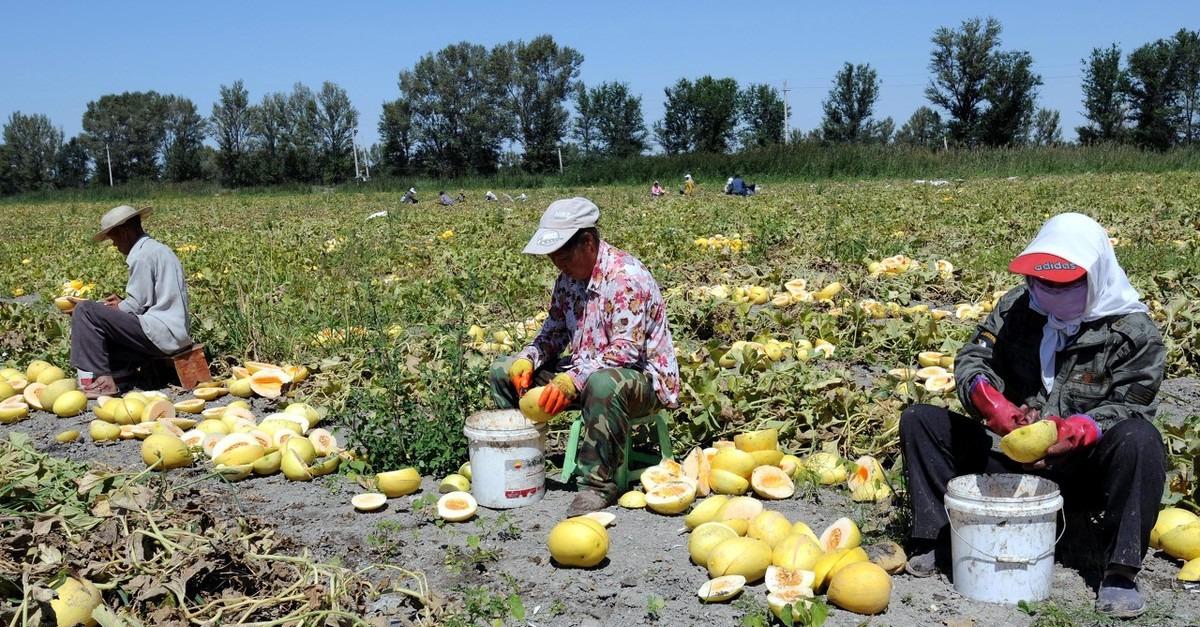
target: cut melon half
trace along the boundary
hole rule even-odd
[[[725,602],[734,598],[743,590],[746,583],[746,577],[739,575],[727,575],[709,580],[702,585],[697,593],[700,599],[707,603]]]
[[[386,495],[379,493],[364,493],[356,495],[351,499],[351,503],[354,508],[361,512],[370,512],[375,511],[383,507],[387,500]]]

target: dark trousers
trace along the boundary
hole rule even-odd
[[[1161,435],[1155,426],[1142,419],[1126,419],[1109,428],[1095,445],[1075,453],[1051,469],[1032,471],[992,449],[993,438],[983,425],[970,418],[937,406],[915,405],[905,410],[900,420],[900,439],[913,515],[912,537],[916,540],[938,540],[949,529],[943,503],[947,484],[952,478],[966,474],[1015,472],[1043,476],[1058,483],[1068,510],[1101,513],[1102,530],[1107,541],[1107,564],[1139,569],[1146,551],[1150,532],[1156,520],[1165,481],[1166,457]]]
[[[77,304],[72,313],[71,348],[71,365],[80,370],[92,372],[96,376],[121,376],[129,373],[150,359],[159,359],[167,356],[151,342],[142,329],[136,316],[96,301],[82,301]]]

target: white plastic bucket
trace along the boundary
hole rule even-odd
[[[951,547],[954,587],[961,594],[974,600],[1015,605],[1020,601],[1040,601],[1050,596],[1052,582],[1055,545],[1061,536],[1056,536],[1056,524],[1063,502],[1056,483],[1036,476],[1015,474],[994,474],[990,475],[967,475],[955,478],[948,484],[944,502],[951,530]]]
[[[536,503],[545,495],[544,449],[546,426],[533,423],[517,410],[482,411],[467,418],[463,431],[468,441],[472,478],[472,494],[480,505],[494,509],[508,509]]]

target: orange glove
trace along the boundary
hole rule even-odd
[[[560,373],[550,383],[544,387],[538,401],[538,406],[549,415],[555,415],[565,409],[576,397],[577,391],[573,380],[565,373]]]
[[[518,396],[522,395],[532,386],[534,366],[529,359],[521,358],[514,361],[511,365],[508,371],[508,375],[512,384],[515,389]]]

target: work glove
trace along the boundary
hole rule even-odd
[[[555,376],[553,380],[544,387],[538,401],[538,406],[549,415],[554,415],[564,410],[577,395],[577,391],[573,379],[564,372]]]
[[[1060,456],[1092,445],[1099,439],[1101,431],[1094,419],[1089,416],[1081,414],[1076,414],[1064,419],[1057,416],[1050,416],[1045,419],[1054,422],[1057,428],[1057,442],[1047,450],[1047,457]]]
[[[1024,413],[1004,397],[1002,393],[995,389],[984,375],[977,375],[972,381],[969,391],[969,398],[975,407],[985,419],[987,428],[1001,436],[1006,435],[1024,422]]]
[[[518,396],[522,395],[532,386],[534,367],[533,363],[529,359],[523,358],[519,358],[510,365],[508,372],[509,379],[515,390]]]

